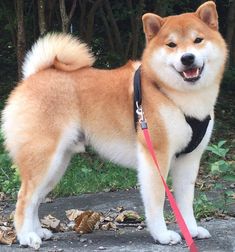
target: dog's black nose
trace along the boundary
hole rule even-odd
[[[187,53],[183,54],[183,56],[181,57],[181,61],[183,65],[188,66],[189,66],[193,64],[195,59],[195,55],[191,53]]]

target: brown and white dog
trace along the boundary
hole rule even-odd
[[[15,226],[20,244],[39,249],[42,239],[51,238],[51,232],[41,227],[38,215],[38,208],[41,201],[53,188],[63,175],[73,153],[85,151],[85,145],[90,145],[103,157],[125,166],[137,168],[148,228],[153,238],[163,244],[175,244],[181,241],[180,234],[167,229],[163,214],[164,196],[164,189],[147,149],[139,125],[136,132],[133,120],[133,75],[141,63],[141,73],[143,105],[153,143],[163,174],[166,178],[170,170],[172,175],[174,193],[180,209],[193,237],[208,238],[211,234],[205,229],[197,225],[193,210],[194,186],[198,171],[201,156],[210,138],[213,126],[214,109],[225,64],[227,52],[225,43],[218,31],[218,18],[214,2],[210,1],[200,6],[196,12],[162,18],[154,14],[148,13],[143,16],[143,25],[146,38],[146,45],[141,62],[131,62],[120,68],[112,70],[100,70],[92,67],[94,60],[86,45],[69,35],[61,34],[50,34],[38,40],[26,57],[23,67],[24,78],[10,95],[2,115],[2,128],[4,133],[6,147],[15,163],[19,168],[21,179],[21,186],[16,207]],[[185,119],[192,118],[199,123],[209,116],[211,117],[203,138],[192,152],[175,155],[186,148],[193,136],[193,128]]]

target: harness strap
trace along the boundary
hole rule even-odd
[[[201,142],[205,135],[210,121],[211,120],[211,116],[209,114],[205,119],[201,121],[195,118],[186,116],[185,117],[186,122],[189,124],[192,130],[192,137],[190,141],[186,147],[180,152],[176,153],[176,157],[180,157],[178,156],[189,153],[196,149]]]
[[[137,104],[141,106],[142,102],[141,84],[141,66],[139,66],[139,67],[136,71],[134,75],[134,105],[134,125],[137,132],[137,128],[138,116],[136,112],[137,108]]]

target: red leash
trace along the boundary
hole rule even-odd
[[[166,182],[161,173],[157,158],[155,154],[151,139],[149,133],[146,120],[145,119],[143,114],[142,107],[138,107],[137,112],[140,118],[140,123],[146,142],[148,148],[154,162],[156,166],[158,172],[160,176],[166,192],[168,198],[172,209],[174,213],[176,220],[183,236],[186,242],[190,252],[197,252],[199,251],[190,233],[181,213],[173,196],[166,183]]]
[[[198,252],[198,249],[195,244],[193,239],[192,238],[184,220],[181,214],[174,198],[167,185],[165,180],[162,175],[160,169],[154,150],[149,133],[147,123],[144,117],[144,113],[141,104],[142,104],[141,85],[141,67],[139,67],[136,71],[134,77],[134,123],[136,128],[136,123],[139,121],[142,130],[150,153],[155,164],[158,172],[160,176],[166,192],[168,198],[172,209],[174,213],[175,217],[182,234],[184,237],[190,252]]]

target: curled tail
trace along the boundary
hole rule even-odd
[[[92,66],[95,60],[89,49],[86,44],[82,43],[76,38],[68,34],[60,34],[52,33],[45,36],[41,38],[34,44],[32,48],[27,54],[24,62],[22,67],[23,71],[23,77],[24,79],[44,69],[49,68],[53,66],[57,69],[64,71],[71,71],[76,70],[83,67]]]

